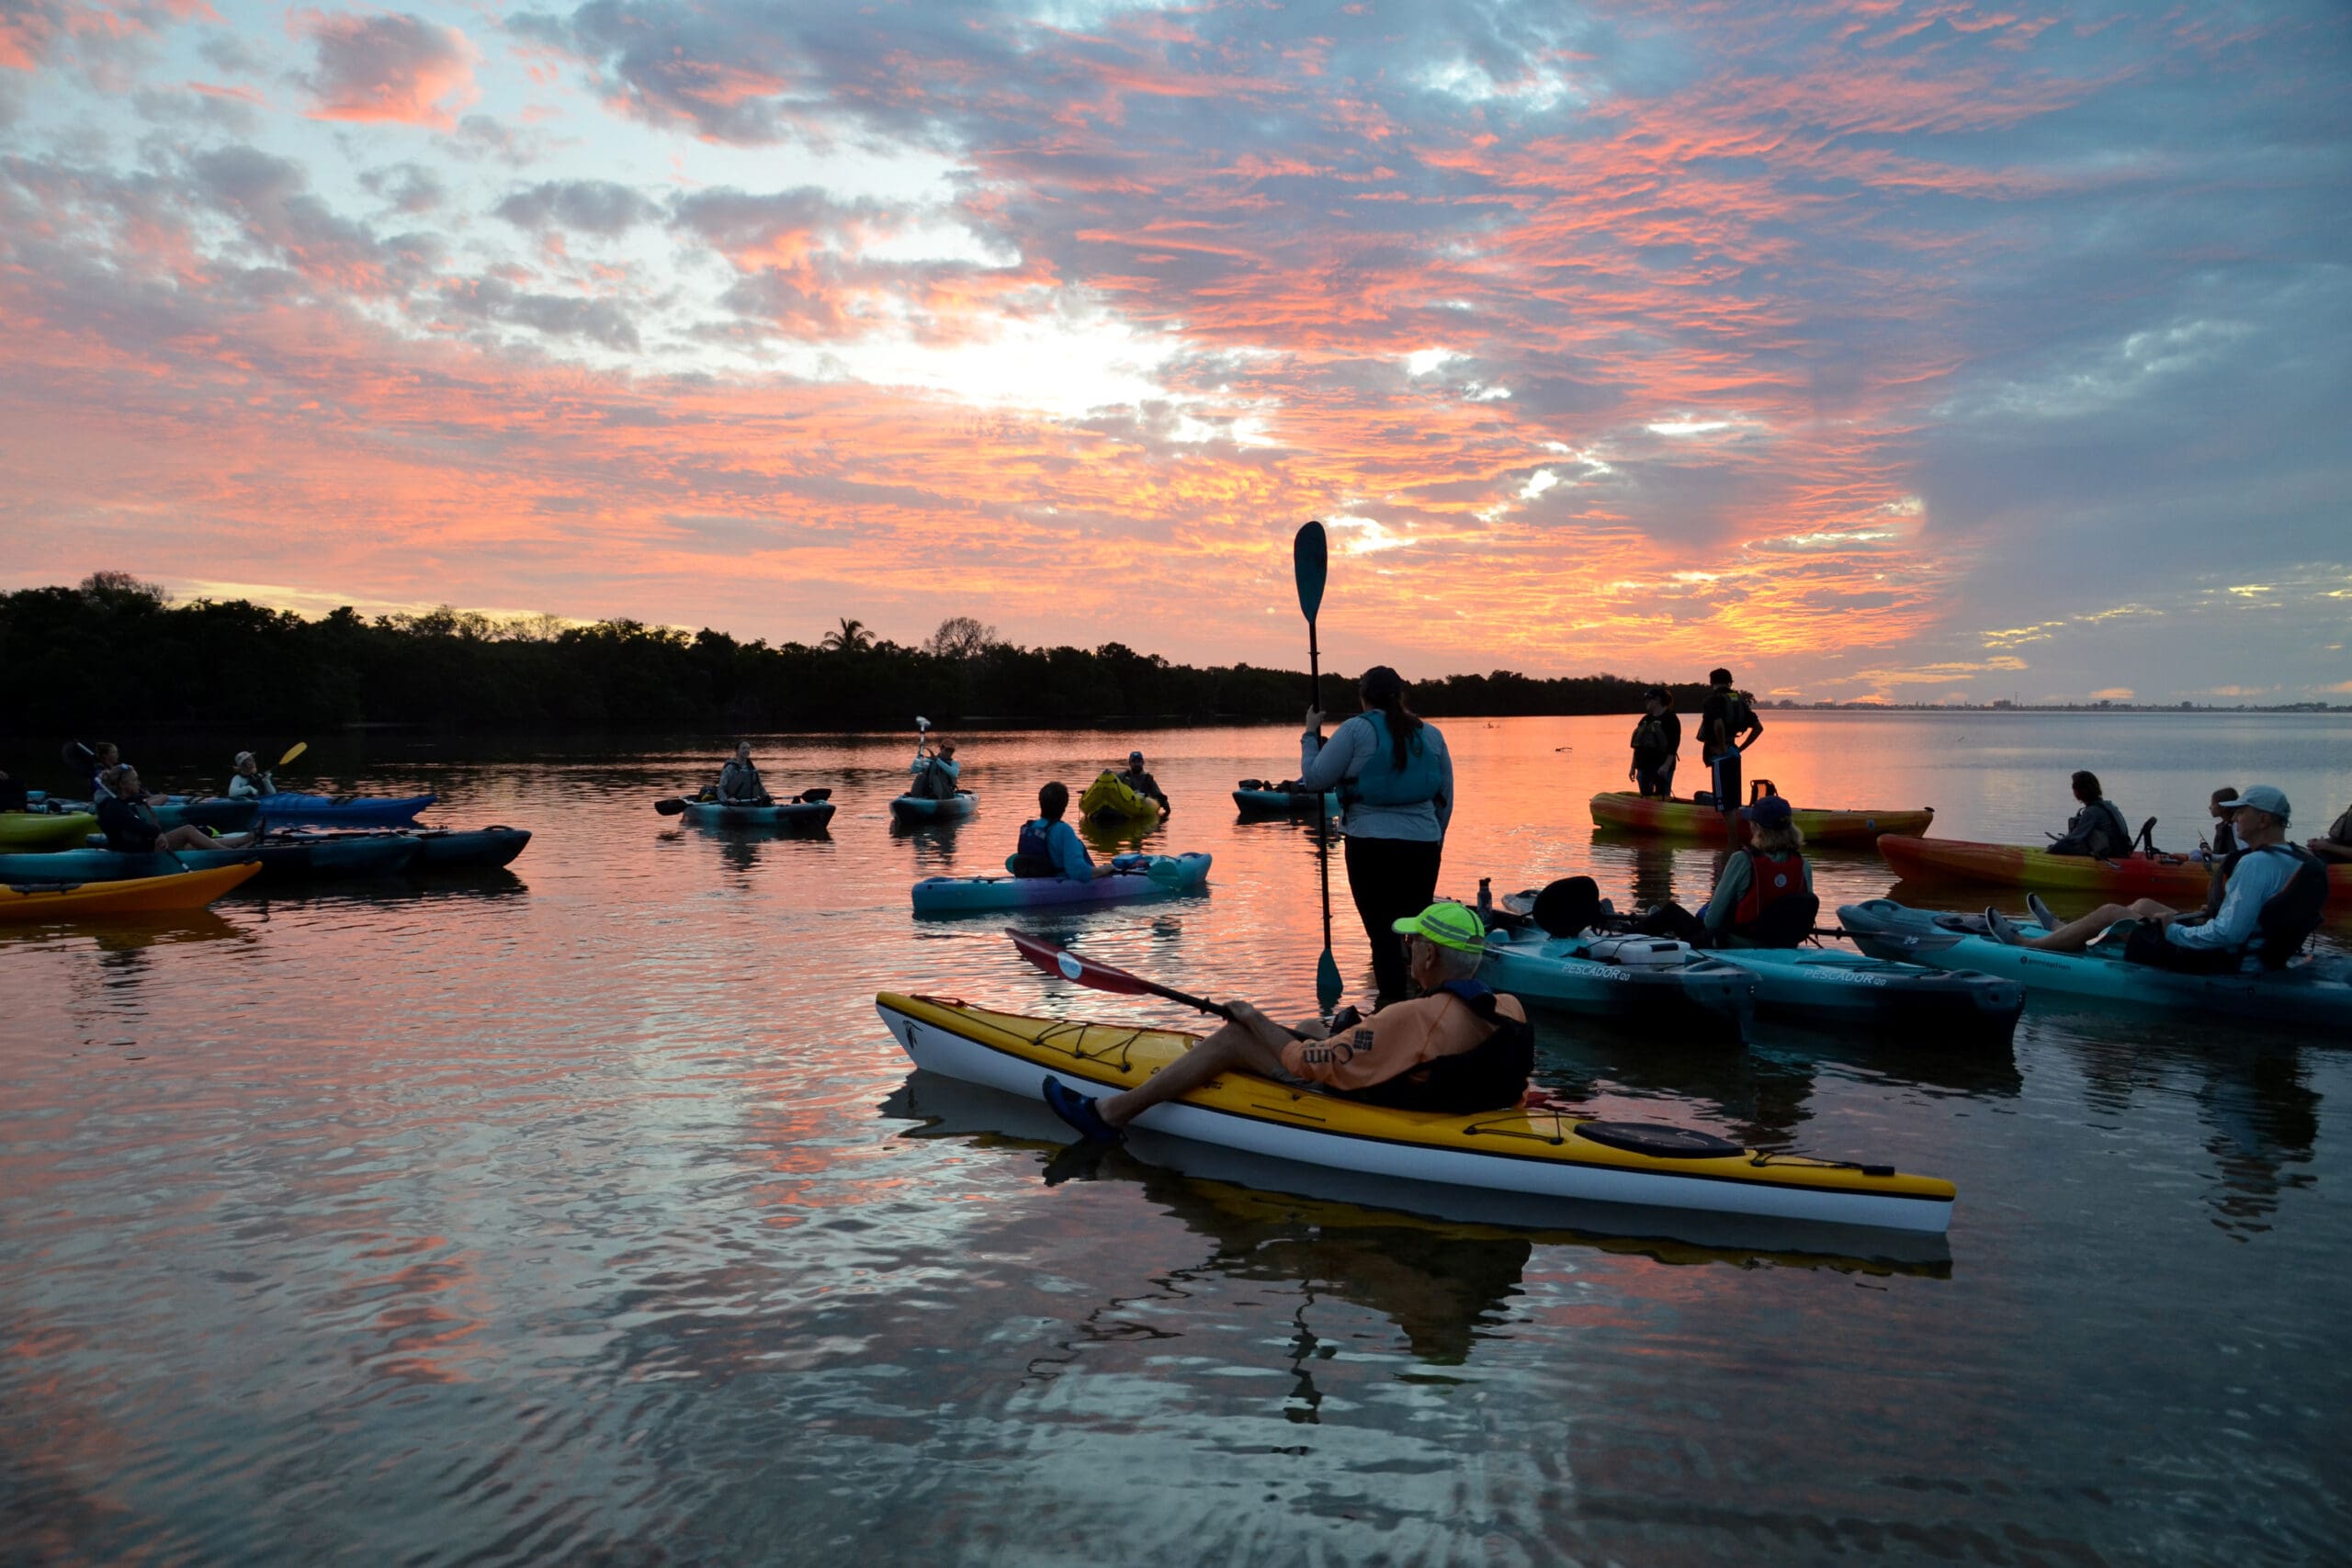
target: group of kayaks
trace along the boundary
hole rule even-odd
[[[2125,963],[2117,953],[2046,953],[1994,940],[1979,917],[1946,915],[1878,898],[1839,909],[1841,927],[1861,950],[1695,949],[1670,940],[1592,931],[1549,932],[1526,919],[1497,919],[1481,978],[1532,1005],[1627,1022],[1675,1040],[1743,1040],[1751,1016],[1776,1013],[1817,1026],[1858,1025],[1890,1043],[2007,1047],[2030,989],[2104,1000],[2223,1010],[2237,1018],[2352,1029],[2352,976],[2342,964],[2312,962],[2265,974],[2189,976]],[[1398,1111],[1234,1073],[1138,1117],[1138,1131],[1312,1166],[1457,1189],[1937,1234],[1948,1228],[1956,1193],[1951,1183],[1876,1166],[1759,1151],[1689,1129],[1611,1122],[1576,1113],[1535,1093],[1521,1106],[1472,1116]],[[1194,1036],[1173,1031],[1026,1017],[942,998],[885,991],[876,1001],[881,1021],[920,1069],[1034,1100],[1047,1076],[1088,1093],[1139,1083],[1182,1054]],[[1874,845],[1900,874],[2165,898],[2187,905],[2204,897],[2211,867],[2192,858],[2139,854],[2118,862],[2052,857],[2034,849],[1926,840],[1933,811],[1796,810],[1809,843]],[[1725,816],[1712,806],[1610,791],[1590,803],[1595,823],[1620,830],[1706,840],[1726,836]],[[1339,818],[1340,803],[1248,779],[1233,796],[1245,818]],[[1162,897],[1179,887],[1174,874],[1141,864],[1125,874],[1163,876]],[[1005,894],[996,909],[1056,901]],[[2352,870],[2334,869],[2335,894],[2352,893]],[[969,882],[933,879],[930,899]]]
[[[418,827],[415,819],[437,800],[430,794],[400,797],[330,796],[281,793],[255,799],[171,797],[150,803],[162,828],[196,826],[223,834],[265,829],[258,844],[133,853],[106,848],[94,814],[77,803],[36,798],[37,810],[0,814],[0,919],[43,920],[201,908],[227,891],[251,883],[266,886],[402,874],[416,875],[498,868],[511,863],[529,843],[529,830],[500,825],[472,830]]]

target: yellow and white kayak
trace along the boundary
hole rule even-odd
[[[1949,1181],[1895,1172],[1893,1168],[1746,1149],[1685,1133],[1683,1149],[1673,1148],[1674,1130],[1637,1128],[1558,1111],[1514,1109],[1466,1115],[1396,1111],[1234,1074],[1143,1113],[1135,1125],[1172,1136],[1325,1168],[1495,1192],[1941,1234],[1948,1229],[1956,1190]],[[1182,1032],[1027,1017],[944,999],[884,992],[876,1000],[883,1021],[919,1068],[1034,1100],[1048,1074],[1081,1089],[1115,1090],[1142,1081],[1181,1055],[1196,1037]]]

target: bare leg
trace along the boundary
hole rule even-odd
[[[2152,899],[2141,899],[2129,906],[2108,904],[2050,932],[2022,937],[2020,945],[2039,950],[2069,953],[2082,953],[2120,919],[2172,919],[2177,912]]]
[[[1228,1022],[1194,1044],[1186,1055],[1136,1088],[1098,1100],[1095,1112],[1114,1127],[1123,1126],[1147,1109],[1200,1087],[1225,1073],[1238,1070],[1270,1076],[1281,1070],[1280,1045],[1283,1036],[1269,1023],[1262,1034],[1241,1023]]]
[[[215,841],[198,828],[184,825],[169,829],[158,839],[158,848],[167,851],[199,850],[215,847]]]

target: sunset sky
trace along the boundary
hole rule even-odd
[[[70,581],[100,568],[299,608],[458,606],[655,621],[809,641],[842,614],[904,642],[969,613],[1024,644],[1123,642],[1183,660],[1304,664],[1288,540],[1308,516],[1334,527],[1323,643],[1336,667],[1694,676],[1724,660],[1758,694],[1829,697],[2343,701],[2352,691],[2352,15],[2340,0],[2196,4],[1173,4],[593,0],[575,8],[260,6],[228,0],[0,1],[0,586]]]

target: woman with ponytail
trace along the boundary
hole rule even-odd
[[[1351,892],[1371,945],[1381,1003],[1408,995],[1409,966],[1394,925],[1432,903],[1455,791],[1451,761],[1442,734],[1405,706],[1406,684],[1393,668],[1375,666],[1359,682],[1363,712],[1340,723],[1326,743],[1319,709],[1306,713],[1298,788],[1309,794],[1339,788],[1343,801],[1346,833],[1344,857]]]

